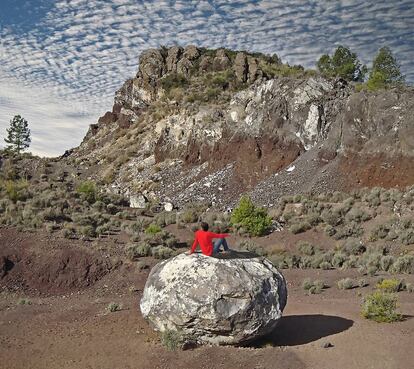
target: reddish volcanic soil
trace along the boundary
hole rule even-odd
[[[343,178],[344,184],[342,190],[347,191],[358,188],[371,187],[376,186],[386,188],[398,187],[401,188],[412,185],[414,180],[414,167],[412,158],[405,157],[401,156],[391,157],[384,155],[369,156],[363,155],[358,155],[347,153],[346,158],[341,158],[339,165],[339,172],[344,173]]]
[[[414,338],[414,294],[399,292],[400,310],[406,317],[404,321],[392,324],[380,324],[363,319],[359,314],[361,297],[373,289],[377,277],[366,278],[370,286],[341,292],[334,286],[337,280],[346,276],[357,277],[356,271],[284,270],[289,290],[288,304],[281,322],[274,334],[251,347],[240,348],[228,347],[204,347],[183,351],[169,352],[161,344],[158,337],[143,319],[137,307],[149,269],[138,270],[137,263],[120,262],[119,249],[122,243],[104,240],[99,248],[87,242],[60,240],[48,235],[21,233],[11,230],[0,229],[0,260],[3,256],[9,261],[3,264],[4,276],[0,280],[0,369],[92,368],[107,369],[146,368],[242,368],[246,369],[301,368],[357,368],[406,369],[412,367],[414,356],[412,345]],[[324,280],[330,287],[318,295],[307,296],[300,286],[305,277]],[[111,301],[121,304],[123,309],[112,314],[105,309]],[[16,302],[23,297],[30,299],[31,305],[21,305]],[[414,276],[405,276],[407,281],[414,282]],[[149,267],[156,262],[151,259],[146,259]],[[322,348],[325,343],[331,343],[334,347]]]

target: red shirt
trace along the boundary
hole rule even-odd
[[[192,245],[190,253],[194,252],[198,243],[200,246],[201,250],[204,255],[211,256],[213,252],[213,242],[212,242],[214,238],[224,238],[230,236],[227,234],[219,234],[207,231],[199,230],[195,232],[195,239],[193,245]]]

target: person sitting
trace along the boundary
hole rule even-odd
[[[229,248],[227,244],[226,237],[229,237],[229,234],[222,234],[210,232],[208,231],[209,227],[208,223],[202,222],[200,225],[200,229],[195,232],[195,238],[192,246],[189,253],[189,254],[193,254],[198,244],[199,245],[203,254],[207,256],[211,256],[220,252],[220,248],[222,245],[225,253],[229,252]],[[213,245],[213,239],[217,239],[216,240]]]

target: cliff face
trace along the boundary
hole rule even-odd
[[[299,68],[282,65],[277,57],[224,50],[205,50],[190,46],[147,51],[141,55],[137,75],[128,81],[116,92],[113,110],[100,118],[98,124],[92,125],[82,144],[69,157],[79,158],[91,168],[92,175],[105,181],[111,190],[132,195],[142,193],[148,197],[180,204],[190,201],[207,201],[219,206],[232,204],[242,192],[249,192],[258,202],[271,205],[280,195],[307,191],[346,190],[363,186],[402,186],[414,183],[414,93],[413,89],[389,90],[375,93],[359,92],[342,80],[327,80]]]

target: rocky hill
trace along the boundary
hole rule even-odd
[[[135,77],[130,79],[116,92],[112,111],[105,114],[93,125],[80,146],[66,153],[62,160],[75,164],[88,176],[104,183],[110,191],[127,195],[136,203],[154,199],[179,205],[189,202],[208,202],[215,206],[222,207],[234,204],[242,193],[247,192],[260,204],[271,205],[282,195],[309,192],[316,193],[333,190],[350,190],[354,188],[380,186],[385,187],[404,186],[414,184],[414,90],[410,88],[391,89],[377,92],[355,92],[355,86],[343,80],[327,80],[313,71],[306,71],[300,66],[291,66],[281,63],[278,57],[219,49],[215,50],[201,49],[192,46],[176,47],[147,50],[140,56],[138,71]]]

